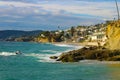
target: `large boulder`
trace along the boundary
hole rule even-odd
[[[110,23],[109,24],[107,27],[106,31],[106,35],[108,39],[108,40],[105,45],[106,48],[113,50],[120,49],[120,20],[118,21],[113,21]]]
[[[59,57],[57,56],[50,56],[50,59],[57,59]]]

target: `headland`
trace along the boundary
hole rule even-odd
[[[92,60],[107,61],[120,61],[120,46],[119,48],[120,40],[120,21],[112,21],[112,23],[111,21],[107,27],[106,32],[107,39],[105,43],[103,41],[102,43],[100,42],[95,43],[93,42],[88,43],[90,42],[83,43],[85,42],[81,43],[75,43],[76,45],[80,45],[84,46],[84,47],[80,49],[67,52],[61,54],[61,55],[57,56],[53,56],[49,57],[52,59],[56,59],[56,61],[69,62],[77,62],[81,60]]]

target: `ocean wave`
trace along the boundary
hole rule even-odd
[[[73,45],[65,44],[54,44],[55,46],[66,47],[75,47]]]
[[[57,53],[59,51],[51,50],[43,50],[40,52],[46,52]]]
[[[39,62],[54,62],[56,61],[49,58],[49,57],[54,55],[52,54],[42,54],[36,53],[38,54],[34,53],[28,53],[30,54],[27,53],[23,53],[25,54],[21,56],[28,56],[37,58]],[[15,56],[16,55],[15,52],[0,52],[0,56]]]
[[[0,56],[8,56],[17,55],[15,53],[11,52],[0,52]]]
[[[64,51],[60,51],[59,53],[59,51],[51,50],[44,50],[40,52],[51,52],[55,54],[51,54],[39,53],[31,53],[25,55],[27,56],[31,56],[37,58],[39,62],[56,62],[56,60],[52,59],[49,58],[52,56],[59,56],[63,53],[64,53],[74,50],[78,48],[81,48],[83,46],[77,46],[76,48],[68,49]]]
[[[80,49],[84,47],[85,46],[75,46],[75,49],[74,50]]]
[[[71,49],[67,49],[66,51],[58,52],[54,54],[44,54],[38,53],[40,54],[36,53],[38,54],[34,53],[26,55],[28,56],[32,56],[38,58],[38,61],[41,62],[58,62],[54,59],[50,59],[51,56],[59,56],[63,53],[71,51]]]
[[[79,49],[85,46],[72,45],[68,44],[54,44],[55,46],[64,47],[69,47],[73,48],[73,50]]]
[[[29,53],[23,53],[25,54],[21,56],[27,56],[34,57],[38,59],[38,62],[58,62],[54,59],[50,59],[50,56],[58,56],[62,53],[64,52],[58,52],[60,53],[52,54],[47,54],[35,53],[31,53],[27,54]],[[79,61],[80,63],[89,64],[120,64],[120,61],[104,61],[90,60],[83,60]],[[13,52],[0,52],[0,56],[14,56],[17,55]],[[69,50],[65,50],[67,51],[63,51],[66,52],[71,51]]]
[[[68,49],[64,51],[48,50],[42,50],[41,53],[23,53],[22,57],[23,56],[29,56],[37,58],[39,62],[56,62],[56,60],[52,59],[50,59],[50,56],[58,56],[62,54],[63,53],[68,52],[75,49],[76,48],[70,48],[72,49]],[[15,52],[0,52],[0,56],[12,56],[16,55]],[[48,54],[44,52],[50,52],[54,54]],[[65,46],[65,45],[64,44],[64,46]],[[78,48],[78,47],[77,46],[77,48]],[[43,53],[42,54],[42,52],[43,52]]]
[[[55,60],[48,58],[53,55],[51,54],[42,54],[30,53],[32,54],[27,54],[24,56],[30,56],[34,57],[38,59],[38,62],[57,62]]]
[[[56,60],[50,59],[50,56],[58,56],[62,53],[64,52],[64,51],[62,52],[61,52],[50,50],[45,51],[48,52],[50,51],[55,53],[54,54],[50,54],[40,53],[23,53],[22,56],[26,56],[27,58],[27,56],[37,58],[39,62],[56,62]],[[0,52],[0,56],[15,56],[16,55],[15,52]],[[70,51],[71,50],[66,50],[66,51]]]
[[[25,54],[25,56],[31,56],[37,58],[39,62],[56,62],[56,60],[54,59],[50,59],[51,56],[58,56],[65,52],[71,51],[71,49],[66,49],[68,50],[59,52],[55,51],[57,53],[53,54],[49,54],[39,53],[33,53]],[[48,49],[47,51],[49,51]],[[50,51],[52,51],[51,49]],[[53,52],[54,52],[54,51],[53,50]]]

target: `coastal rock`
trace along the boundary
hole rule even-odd
[[[108,40],[105,45],[106,48],[111,49],[111,50],[120,49],[120,20],[118,21],[114,21],[110,22],[108,26],[107,27],[106,31],[106,35],[108,39]]]
[[[70,53],[73,51],[69,52],[68,54],[66,53],[61,54],[59,58],[58,60],[57,58],[57,61],[68,62],[78,62],[78,59],[76,58],[74,53]]]
[[[51,56],[50,59],[57,59],[59,57],[55,56]]]
[[[81,49],[75,50],[61,54],[57,60],[57,61],[68,62],[77,62],[81,60],[86,60],[84,59],[88,60],[92,60],[107,61],[117,61],[115,60],[120,61],[120,55],[119,57],[120,53],[120,50],[112,50],[101,48],[94,46],[92,47],[87,48],[89,47],[85,48],[87,47],[85,47]]]

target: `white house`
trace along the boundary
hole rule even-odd
[[[91,35],[89,35],[90,42],[91,41],[102,41],[102,42],[106,41],[107,37],[106,39],[105,32],[97,32]]]

